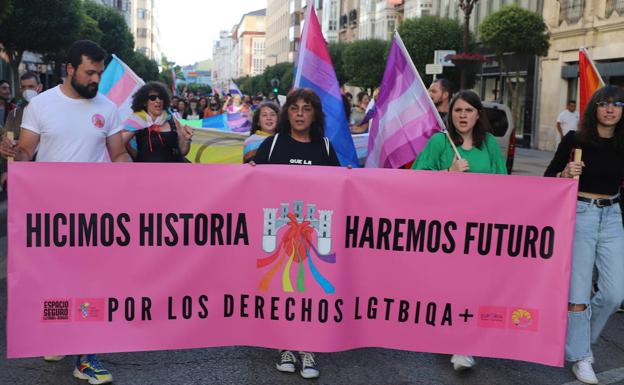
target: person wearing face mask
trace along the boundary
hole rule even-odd
[[[20,77],[20,85],[22,100],[18,107],[12,110],[8,115],[6,119],[6,123],[2,133],[3,135],[7,132],[13,132],[15,141],[19,139],[20,129],[24,110],[32,98],[42,91],[42,85],[37,74],[32,72],[27,72]],[[0,158],[0,186],[5,187],[7,175],[7,166],[5,158]]]
[[[433,135],[414,163],[411,169],[457,172],[471,172],[493,174],[507,174],[506,165],[499,147],[494,137],[490,132],[490,126],[479,96],[471,91],[464,90],[455,95],[451,101],[446,124],[450,137],[462,158],[458,159],[445,133],[440,132]],[[476,365],[473,356],[454,354],[451,359],[454,370],[459,371],[469,369]]]

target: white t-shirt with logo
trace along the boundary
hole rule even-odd
[[[579,118],[579,113],[576,111],[571,113],[568,109],[564,109],[558,116],[557,121],[560,124],[562,131],[564,137],[569,131],[573,130],[577,130],[578,126]]]
[[[110,158],[106,146],[106,138],[120,131],[122,127],[119,123],[117,108],[113,103],[104,96],[98,93],[93,99],[73,99],[62,93],[60,85],[34,97],[25,110],[21,127],[40,135],[40,139],[36,159],[43,162],[109,162]]]

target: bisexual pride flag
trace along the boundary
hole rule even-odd
[[[369,130],[368,155],[365,167],[399,168],[408,163],[413,161],[422,150],[431,136],[445,127],[398,33],[395,31],[383,77],[378,99],[375,105],[376,113]]]
[[[132,97],[137,90],[146,83],[137,75],[121,60],[113,53],[111,61],[103,72],[99,86],[99,91],[110,100],[118,107],[119,121],[124,122],[132,113],[131,105]]]
[[[321,99],[325,121],[325,134],[331,142],[336,152],[341,165],[346,166],[358,167],[358,159],[345,114],[339,86],[336,76],[313,4],[309,2],[307,7],[304,26],[301,39],[301,43],[295,66],[295,75],[294,88],[309,88],[316,92]]]

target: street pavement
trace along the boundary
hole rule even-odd
[[[274,365],[277,355],[274,350],[248,347],[224,347],[188,350],[106,354],[100,356],[101,361],[114,375],[116,384],[269,384],[273,385],[290,384],[370,384],[483,385],[498,384],[521,385],[569,385],[578,384],[568,367],[560,368],[509,360],[478,358],[475,370],[459,373],[453,371],[447,355],[442,355],[373,348],[318,355],[322,373],[318,380],[304,380],[296,374],[283,374],[276,371]],[[0,337],[0,385],[79,384],[87,383],[75,379],[71,376],[73,360],[69,357],[57,363],[46,363],[40,358],[6,360],[6,339]],[[618,313],[611,318],[594,350],[596,361],[594,366],[602,385],[624,385],[624,314]],[[514,175],[541,175],[552,156],[552,152],[518,149],[514,169]],[[6,239],[4,235],[0,239],[0,304],[0,334],[4,338],[6,331]],[[6,234],[6,200],[0,203],[0,234]]]

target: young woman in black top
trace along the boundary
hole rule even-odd
[[[332,166],[340,166],[337,156],[330,142],[324,135],[324,117],[320,98],[311,89],[302,88],[292,90],[288,95],[280,114],[276,135],[267,138],[259,147],[251,164],[282,164]],[[313,353],[307,352],[299,352],[299,357],[301,361],[300,375],[305,378],[315,378],[319,376],[320,372]],[[297,363],[297,359],[294,353],[288,350],[280,350],[280,358],[276,366],[279,371],[286,372],[294,372]]]
[[[574,362],[572,370],[580,381],[591,384],[599,383],[592,368],[593,358],[590,343],[596,342],[610,315],[614,313],[624,298],[624,232],[622,221],[619,190],[624,178],[624,120],[622,116],[624,105],[624,92],[614,86],[607,86],[598,90],[588,102],[580,131],[570,131],[562,140],[553,159],[545,172],[545,176],[569,178],[580,176],[571,272],[566,350],[566,360]],[[592,298],[592,273],[595,265],[598,271],[597,292]],[[582,148],[582,161],[569,161],[575,148]]]
[[[134,112],[125,122],[122,136],[129,152],[137,162],[184,162],[184,156],[189,152],[192,135],[192,129],[187,126],[181,126],[167,111],[170,101],[166,87],[162,84],[155,82],[150,82],[143,86],[133,95],[132,108]],[[131,146],[130,140],[136,138],[136,149]]]

